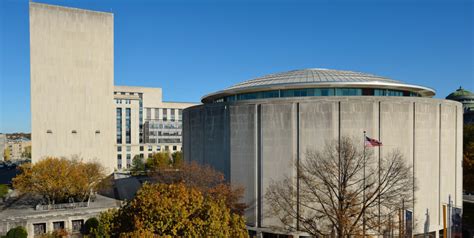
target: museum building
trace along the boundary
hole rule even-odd
[[[412,166],[416,186],[410,188],[414,195],[414,202],[408,205],[413,213],[413,234],[422,234],[426,230],[437,233],[443,228],[442,207],[451,199],[454,207],[462,208],[462,141],[463,109],[460,102],[431,98],[436,94],[433,89],[366,73],[315,68],[272,74],[240,83],[223,90],[204,96],[201,104],[183,110],[183,148],[185,160],[208,164],[222,172],[233,185],[242,185],[245,189],[244,199],[249,206],[245,214],[249,230],[261,232],[270,231],[282,224],[276,219],[268,216],[264,196],[271,181],[283,180],[285,176],[296,177],[295,161],[304,160],[306,150],[322,150],[328,140],[338,140],[343,137],[360,138],[363,146],[363,131],[372,138],[383,142],[383,146],[372,149],[375,155],[384,156],[396,149],[400,151],[408,164]]]

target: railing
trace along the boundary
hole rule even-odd
[[[42,210],[53,210],[68,209],[72,209],[84,207],[88,207],[88,202],[76,202],[74,203],[66,203],[56,204],[44,205],[40,204],[36,205],[35,210],[41,211]]]

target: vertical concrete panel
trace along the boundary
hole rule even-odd
[[[264,196],[271,181],[282,181],[286,176],[295,178],[296,174],[296,170],[294,165],[296,154],[296,133],[295,128],[296,124],[296,104],[282,103],[275,104],[262,104],[261,124],[262,136],[262,186],[262,197]],[[264,201],[263,204],[262,218],[263,216],[262,226],[267,227],[281,224],[276,218],[268,216],[266,212],[269,208]]]
[[[455,156],[456,150],[455,146],[456,142],[456,105],[451,105],[441,104],[441,113],[440,150],[440,202],[439,207],[441,208],[442,204],[448,204],[448,197],[451,196],[451,199],[454,200],[456,193],[456,158]],[[440,216],[439,222],[442,226],[442,217]]]
[[[378,139],[378,104],[376,101],[365,98],[350,98],[352,99],[343,98],[341,101],[341,107],[340,111],[341,117],[341,136],[347,136],[353,139],[355,143],[359,143],[362,149],[364,144],[363,131],[366,131],[368,136],[372,138]],[[374,154],[378,154],[378,148],[371,148]]]
[[[253,226],[256,226],[257,218],[257,166],[257,150],[256,145],[257,141],[256,134],[257,136],[256,113],[256,105],[239,105],[230,107],[230,154],[231,160],[230,162],[231,184],[245,187],[244,198],[244,202],[249,206],[245,213],[247,223]]]
[[[438,202],[439,190],[439,159],[438,155],[439,149],[439,104],[433,103],[416,102],[415,107],[415,157],[414,172],[418,188],[415,192],[415,209],[414,213],[415,219],[415,233],[422,233],[425,225],[429,225],[431,231],[439,228],[438,224],[439,216],[439,206]]]
[[[183,151],[184,159],[186,162],[190,162],[191,158],[190,141],[191,143],[190,132],[190,115],[189,117],[190,112],[189,111],[193,109],[184,109],[182,113],[182,117],[183,121],[182,125],[183,127],[182,133],[183,141]]]
[[[204,131],[205,135],[203,139],[204,153],[203,162],[211,166],[218,171],[222,172],[229,181],[230,179],[230,172],[229,149],[229,139],[228,106],[220,104],[218,105],[213,105],[205,106],[205,112]]]
[[[338,102],[336,101],[329,102],[321,100],[320,102],[314,102],[308,103],[306,102],[300,103],[300,158],[304,158],[305,154],[308,150],[319,151],[323,149],[326,142],[329,142],[338,138]]]
[[[189,126],[190,134],[189,132],[190,142],[190,147],[189,152],[190,160],[195,161],[202,164],[204,163],[204,151],[205,147],[204,142],[205,144],[204,137],[205,137],[204,132],[204,106],[198,106],[188,111],[189,115]]]

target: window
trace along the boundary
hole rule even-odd
[[[117,167],[118,169],[122,169],[122,156],[123,155],[119,154],[117,156]]]
[[[120,146],[118,146],[117,149],[118,152],[121,152],[122,151],[122,147]]]
[[[84,222],[84,220],[72,220],[72,232],[75,233],[81,232]]]
[[[142,153],[138,156],[143,159],[144,158],[144,154]]]
[[[142,151],[144,150],[144,147],[142,146],[139,147],[141,152]]]
[[[130,168],[131,166],[131,154],[127,154],[126,157],[126,164],[127,168]]]
[[[117,140],[117,144],[122,144],[122,108],[116,108],[116,126]]]
[[[56,222],[53,222],[53,230],[57,231],[56,230],[64,229],[64,221],[60,221]]]
[[[121,95],[126,95],[126,93],[125,92],[121,92]]]
[[[173,146],[173,151],[177,151],[177,146]]]
[[[160,151],[161,150],[161,146],[158,145],[157,147],[157,151]]]
[[[127,146],[126,149],[127,152],[130,152],[131,150],[131,146]]]
[[[130,108],[126,108],[126,143],[129,144],[131,143],[131,110]]]
[[[150,153],[148,154],[148,158],[150,158],[154,155],[151,153]]]
[[[152,146],[150,144],[148,147],[148,151],[152,151]]]
[[[336,89],[336,96],[357,96],[362,95],[362,91],[361,89],[349,88],[340,88]]]
[[[165,107],[163,110],[163,121],[167,121],[168,117],[167,116],[167,110]]]
[[[175,109],[170,109],[170,119],[171,121],[175,121]]]
[[[146,108],[146,119],[151,119],[151,108]]]
[[[37,224],[33,224],[34,231],[34,235],[41,235],[46,233],[46,223],[35,223]]]
[[[169,151],[169,146],[165,146],[165,151]]]
[[[154,118],[154,119],[159,120],[160,119],[159,116],[159,108],[155,108],[154,111],[154,115],[155,113]]]
[[[181,123],[182,119],[182,112],[183,110],[182,109],[178,109],[178,121],[180,121]]]

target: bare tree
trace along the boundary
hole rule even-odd
[[[326,236],[331,234],[340,237],[352,235],[362,235],[364,222],[369,234],[379,234],[386,229],[393,228],[394,215],[402,206],[403,199],[406,207],[413,202],[413,193],[414,183],[411,165],[407,165],[401,153],[396,150],[381,158],[375,157],[370,149],[364,150],[363,145],[355,145],[350,138],[345,137],[338,141],[328,142],[322,151],[308,151],[303,159],[296,164],[298,169],[297,178],[288,177],[281,181],[273,181],[270,185],[265,196],[269,204],[269,211],[272,216],[278,217],[288,231],[303,231],[315,236]]]

